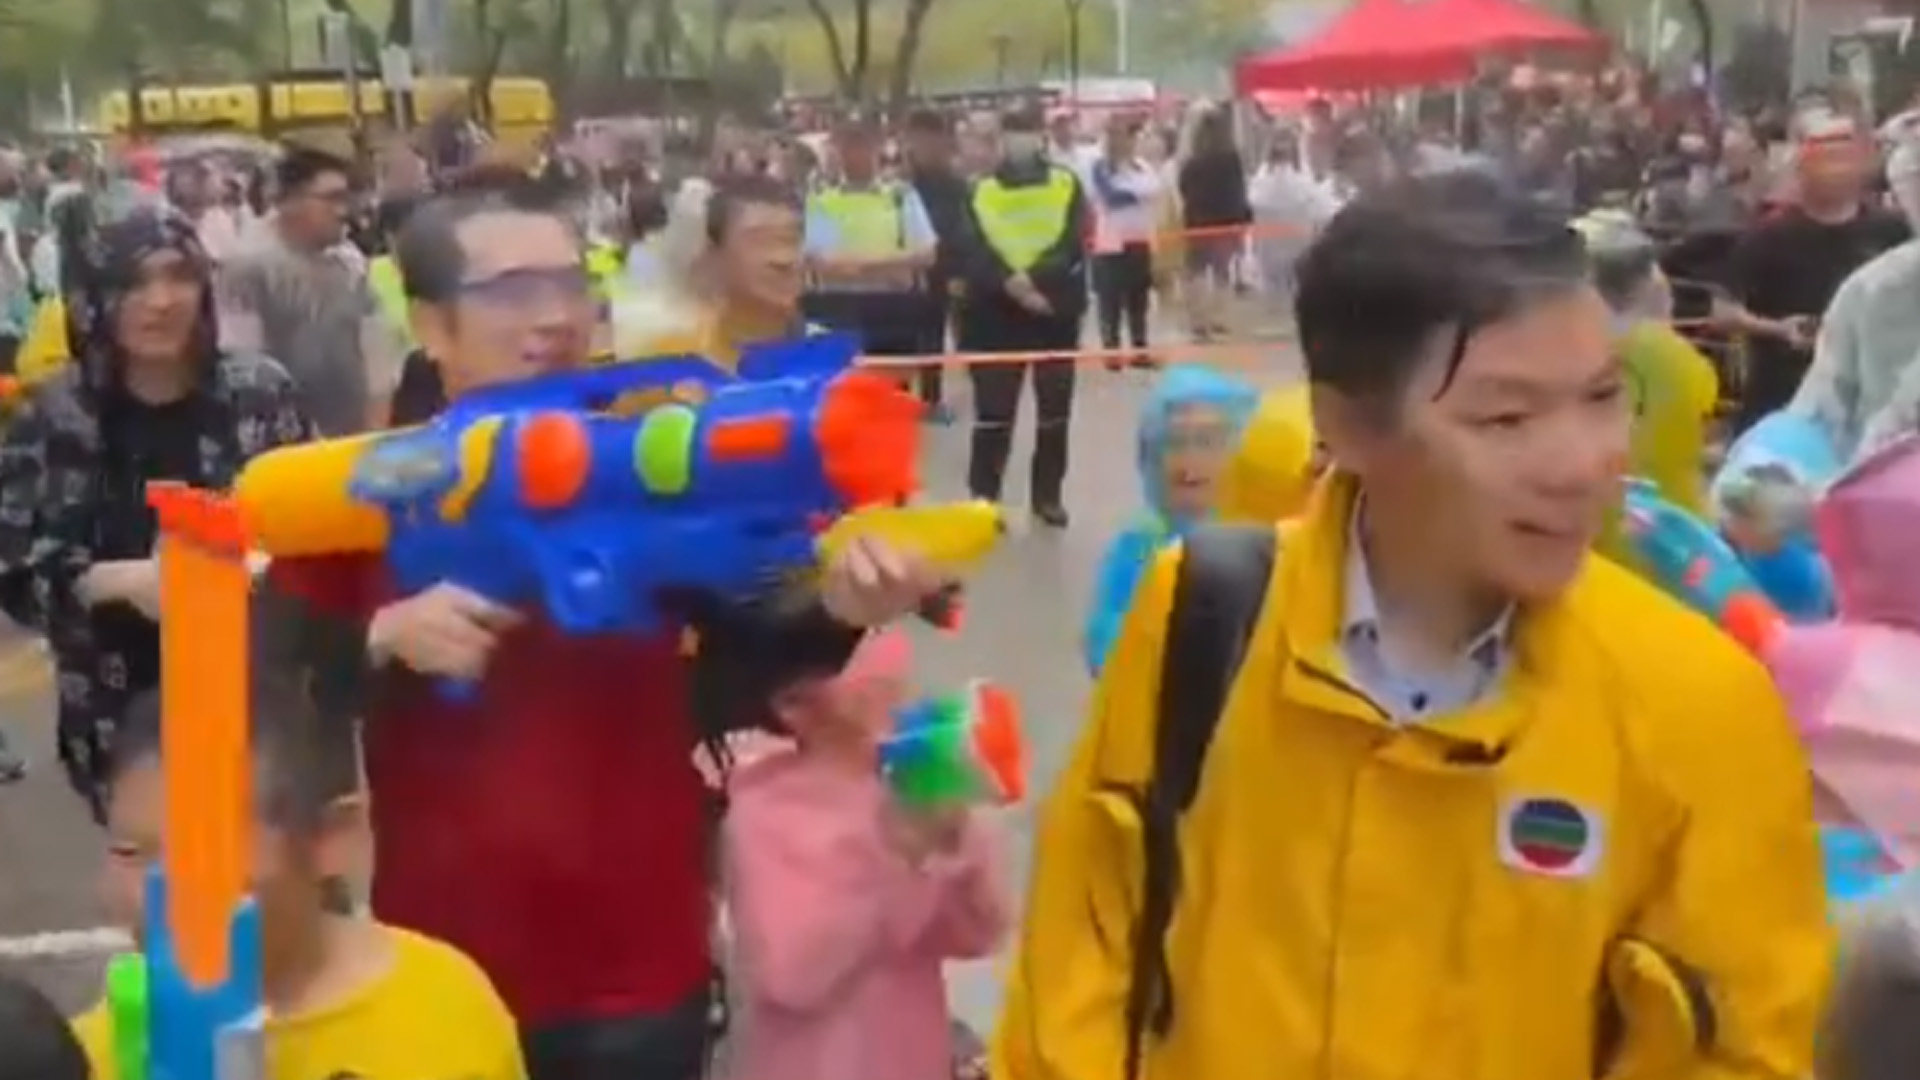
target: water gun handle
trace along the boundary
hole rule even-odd
[[[114,1074],[122,1080],[148,1080],[151,1049],[149,1036],[150,996],[148,968],[144,957],[133,953],[117,954],[110,960],[106,974],[106,997],[111,1030],[111,1048],[116,1067]]]

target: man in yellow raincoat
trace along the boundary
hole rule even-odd
[[[1203,549],[1204,530],[1149,568],[1102,677],[1078,749],[1042,812],[1027,918],[992,1056],[997,1080],[1734,1080],[1805,1078],[1832,954],[1804,758],[1765,671],[1711,625],[1589,549],[1617,492],[1630,440],[1626,381],[1576,233],[1483,176],[1420,177],[1355,201],[1300,264],[1297,312],[1316,428],[1337,465],[1296,520],[1277,529],[1274,563],[1245,589],[1261,602],[1237,667],[1219,662],[1225,697],[1185,810],[1163,774],[1156,727],[1184,711],[1165,681],[1195,685],[1194,620],[1173,612],[1182,561]]]

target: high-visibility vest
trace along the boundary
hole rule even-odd
[[[1077,181],[1071,171],[1052,165],[1045,183],[1017,186],[1008,186],[992,175],[977,181],[971,202],[986,243],[1015,273],[1026,272],[1067,233]]]
[[[841,254],[857,257],[879,257],[897,254],[905,250],[904,195],[899,189],[883,185],[854,191],[837,185],[822,188],[810,194],[808,200],[811,209],[833,223]]]
[[[612,245],[604,243],[594,243],[586,251],[585,265],[594,288],[596,299],[605,302],[611,295],[613,279],[619,275],[622,269],[621,252]]]
[[[396,261],[392,255],[380,255],[368,261],[367,284],[381,314],[392,330],[409,351],[416,347],[410,321],[409,302],[405,294],[403,283]]]

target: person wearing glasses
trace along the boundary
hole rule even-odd
[[[633,1080],[695,1080],[707,1062],[711,993],[708,797],[693,763],[696,743],[717,746],[730,726],[752,725],[766,705],[746,687],[772,688],[784,674],[838,671],[866,628],[906,615],[938,587],[925,565],[883,545],[863,544],[822,572],[817,594],[795,605],[739,605],[714,597],[687,598],[663,632],[568,636],[536,611],[505,607],[448,582],[396,597],[380,557],[275,560],[269,585],[334,625],[354,628],[351,653],[368,657],[363,750],[375,834],[372,906],[384,921],[450,942],[481,964],[519,1022],[531,1080],[616,1076]],[[416,338],[438,372],[446,400],[589,363],[597,309],[580,234],[564,207],[524,172],[491,167],[471,172],[413,210],[395,249]],[[432,684],[447,677],[478,684],[473,701],[449,702]],[[792,210],[783,226],[797,252],[799,220]]]
[[[262,230],[221,268],[220,323],[223,344],[236,351],[259,351],[282,360],[299,384],[305,409],[324,435],[354,434],[385,420],[386,403],[398,381],[404,350],[381,314],[368,282],[365,259],[344,240],[353,198],[349,164],[337,156],[308,147],[287,150],[276,165],[276,203]]]

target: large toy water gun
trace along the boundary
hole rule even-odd
[[[958,692],[930,697],[900,708],[895,714],[895,730],[879,747],[880,766],[896,798],[910,807],[925,809],[982,804],[1011,804],[1025,797],[1027,757],[1017,704],[1008,692],[989,682],[976,680]]]
[[[543,377],[468,396],[433,423],[402,431],[294,446],[261,455],[244,470],[234,488],[262,553],[275,557],[385,551],[402,593],[450,581],[508,607],[540,606],[564,632],[585,634],[658,627],[662,589],[687,589],[731,597],[754,594],[819,564],[821,554],[865,527],[913,543],[928,560],[956,573],[990,549],[999,535],[997,512],[985,504],[894,510],[915,489],[920,405],[887,377],[849,369],[858,341],[819,335],[744,361],[742,370],[772,368],[789,374],[735,382],[697,358],[614,365]],[[836,532],[834,521],[868,507]]]
[[[1662,498],[1651,483],[1635,478],[1628,481],[1622,526],[1634,555],[1651,580],[1691,608],[1707,616],[1742,643],[1756,648],[1779,615],[1729,544],[1707,524]]]
[[[170,616],[161,623],[164,799],[163,858],[147,875],[140,954],[114,957],[107,972],[107,993],[117,1071],[120,1080],[267,1080],[260,977],[260,915],[249,893],[251,759],[247,695],[248,596],[252,587],[241,520],[233,505],[176,485],[155,485],[148,496],[159,518],[162,603]]]

